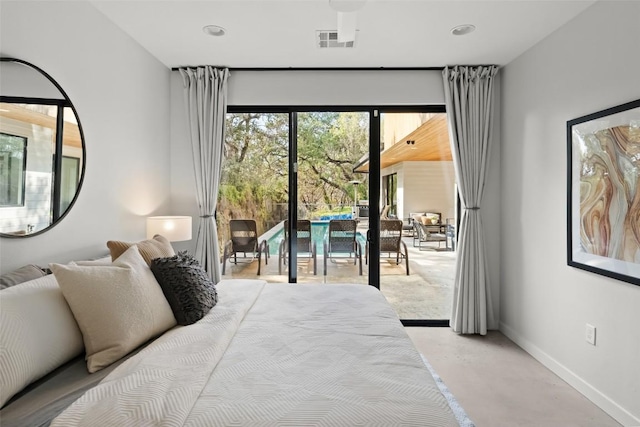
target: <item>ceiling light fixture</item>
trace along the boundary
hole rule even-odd
[[[216,25],[208,25],[202,28],[204,33],[209,35],[212,36],[216,36],[216,37],[225,35],[226,31],[224,28]]]
[[[451,29],[451,33],[454,35],[465,35],[470,33],[474,31],[476,28],[474,25],[470,24],[462,24],[464,25],[459,25]]]

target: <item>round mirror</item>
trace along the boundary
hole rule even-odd
[[[0,237],[29,237],[42,233],[56,225],[69,211],[77,198],[82,184],[85,166],[85,144],[81,125],[74,107],[65,92],[55,80],[41,69],[25,61],[12,58],[0,58]]]

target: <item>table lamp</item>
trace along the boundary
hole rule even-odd
[[[147,238],[150,239],[157,234],[161,235],[167,238],[171,242],[192,240],[192,216],[156,216],[147,218]]]

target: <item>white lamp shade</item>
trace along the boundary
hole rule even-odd
[[[147,238],[149,239],[158,234],[163,236],[165,236],[170,242],[192,240],[192,217],[188,216],[156,216],[147,218]]]

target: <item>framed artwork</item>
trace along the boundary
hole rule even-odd
[[[568,180],[568,265],[640,286],[640,99],[572,120],[567,122]]]

